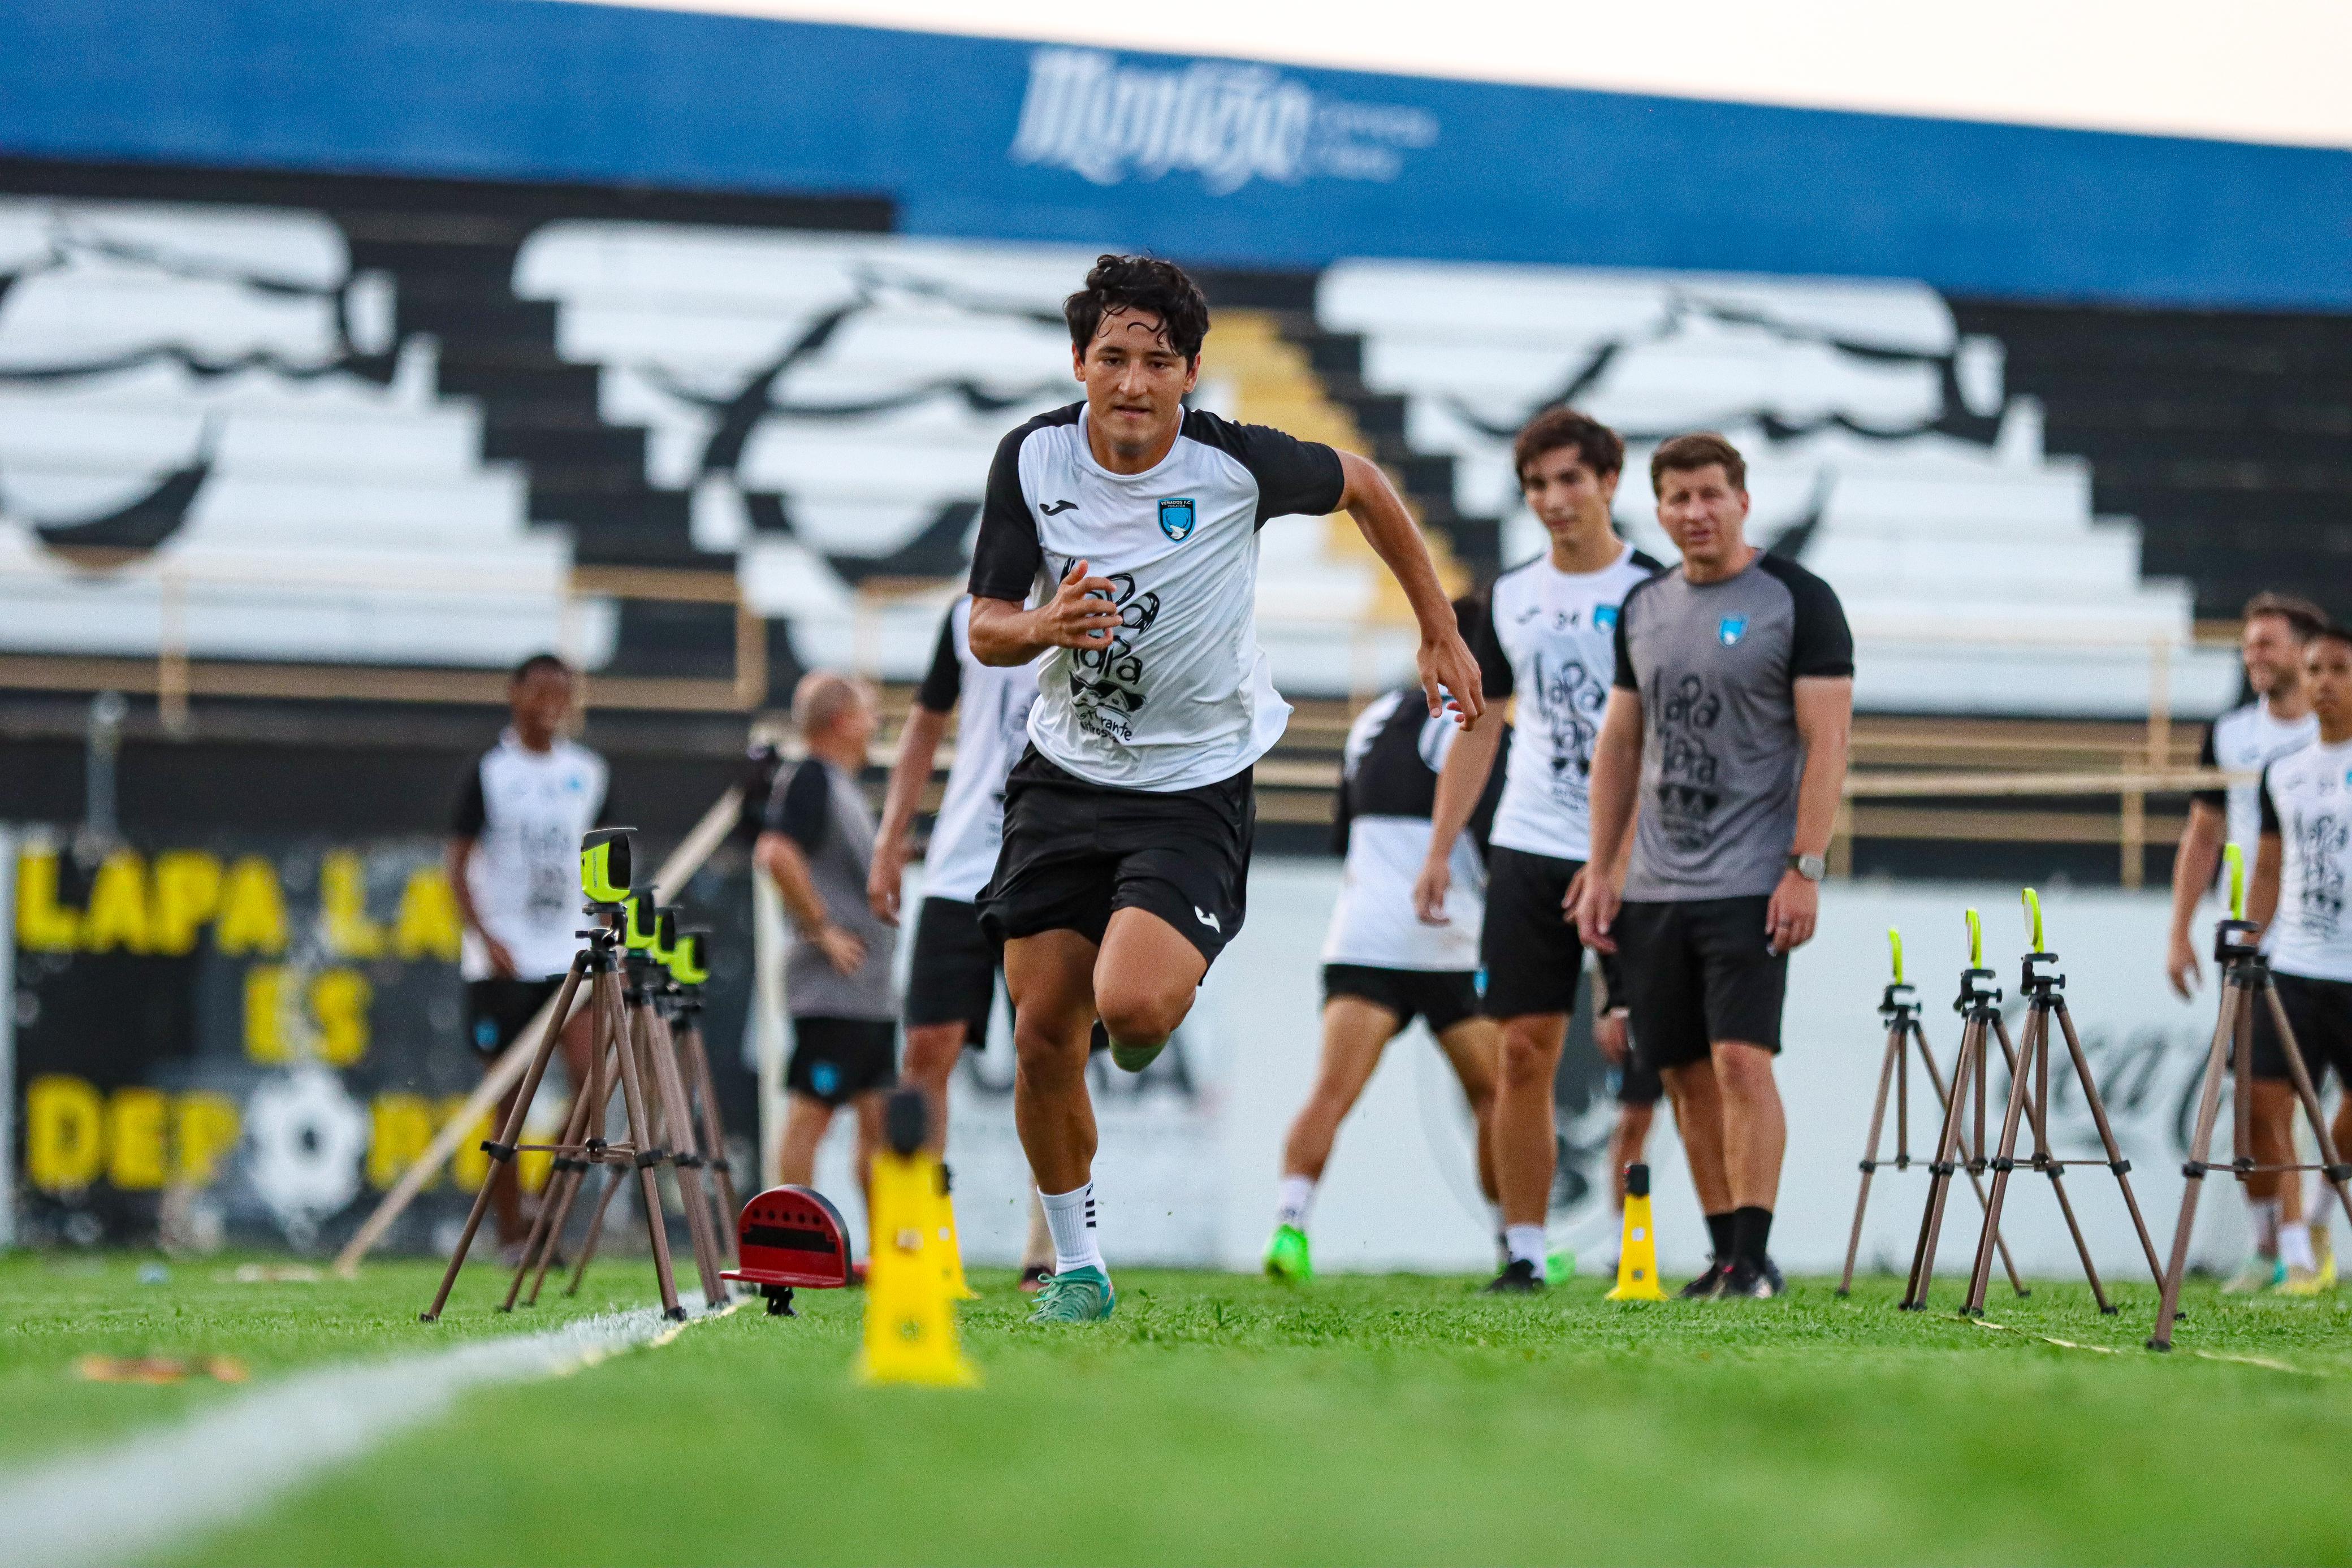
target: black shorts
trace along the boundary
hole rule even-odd
[[[2280,1001],[2315,1092],[2324,1089],[2331,1065],[2352,1092],[2352,983],[2273,973]],[[2261,1080],[2292,1082],[2285,1056],[2268,1003],[2258,996],[2253,999],[2252,1075]]]
[[[1486,908],[1481,936],[1481,957],[1486,977],[1483,1009],[1496,1019],[1539,1014],[1573,1013],[1581,977],[1583,948],[1576,927],[1566,919],[1563,902],[1570,882],[1582,867],[1582,862],[1543,856],[1496,845],[1490,851]]]
[[[1000,944],[1055,929],[1073,930],[1098,945],[1115,909],[1140,907],[1175,927],[1212,963],[1243,925],[1255,824],[1254,780],[1248,768],[1218,783],[1177,791],[1153,792],[1098,786],[1075,777],[1043,757],[1032,745],[1009,772],[1005,791],[1003,842],[995,873],[979,898],[980,921],[990,941]]]
[[[1626,902],[1613,928],[1622,961],[1631,1025],[1637,1055],[1655,1071],[1708,1060],[1713,1041],[1743,1041],[1779,1053],[1788,956],[1769,953],[1765,917],[1769,897],[1761,895],[1685,902]]]
[[[1367,1001],[1395,1014],[1400,1033],[1418,1017],[1425,1020],[1432,1033],[1440,1035],[1480,1011],[1475,971],[1424,971],[1347,964],[1326,964],[1321,970],[1325,1002],[1341,995]]]
[[[887,1089],[896,1084],[896,1025],[893,1020],[796,1016],[793,1020],[794,1046],[786,1074],[786,1089],[837,1108],[861,1093]]]
[[[496,1057],[525,1030],[542,1006],[561,989],[563,976],[539,979],[506,977],[471,981],[467,984],[467,1039],[472,1049],[484,1057]]]
[[[924,898],[916,923],[905,1010],[906,1024],[910,1028],[961,1023],[965,1028],[967,1048],[984,1049],[1003,953],[982,932],[976,904],[940,897]]]

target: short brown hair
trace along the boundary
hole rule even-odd
[[[1650,465],[1654,496],[1661,490],[1663,476],[1668,472],[1691,472],[1711,465],[1720,465],[1733,489],[1745,490],[1746,468],[1740,454],[1722,436],[1713,433],[1697,433],[1674,437],[1658,445]]]
[[[812,738],[831,729],[844,716],[860,705],[873,705],[874,695],[868,684],[857,677],[829,670],[813,670],[803,675],[795,688],[791,707],[794,724],[804,737]]]
[[[1524,486],[1530,464],[1550,451],[1574,446],[1584,464],[1600,476],[1622,473],[1624,451],[1624,442],[1613,430],[1583,413],[1561,405],[1540,411],[1523,426],[1514,443],[1514,470]]]
[[[2302,597],[2264,591],[2254,595],[2245,605],[2241,621],[2249,622],[2262,616],[2274,616],[2285,621],[2298,642],[2306,642],[2329,628],[2329,621],[2318,605]]]

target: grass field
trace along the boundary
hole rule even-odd
[[[1811,1281],[1780,1302],[1619,1307],[1585,1281],[1538,1301],[1481,1299],[1464,1280],[1332,1279],[1299,1291],[1232,1276],[1126,1270],[1113,1322],[1076,1332],[1032,1330],[1006,1277],[985,1275],[962,1322],[987,1385],[976,1392],[859,1388],[849,1378],[860,1301],[848,1292],[805,1294],[797,1322],[742,1311],[568,1376],[471,1394],[453,1418],[413,1430],[229,1530],[179,1543],[184,1563],[1484,1562],[2352,1562],[2342,1474],[2352,1448],[2352,1299],[2233,1303],[2200,1291],[2173,1356],[2143,1353],[2152,1292],[2127,1287],[2124,1316],[2102,1320],[2077,1287],[2044,1286],[2028,1302],[1995,1301],[1996,1330],[1942,1314],[1899,1314],[1885,1281],[1844,1301]],[[310,1363],[429,1352],[467,1336],[546,1327],[553,1314],[492,1314],[490,1271],[473,1271],[438,1328],[415,1323],[433,1270],[411,1264],[374,1265],[359,1282],[236,1283],[228,1265],[176,1265],[164,1283],[138,1284],[135,1260],[0,1260],[0,1470],[167,1421]],[[73,1362],[89,1353],[239,1356],[254,1381],[150,1386],[79,1382]],[[596,1305],[637,1304],[642,1264],[615,1263]]]

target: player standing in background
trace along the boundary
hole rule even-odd
[[[1623,951],[1633,1030],[1644,1058],[1662,1071],[1710,1232],[1716,1262],[1684,1296],[1776,1296],[1783,1286],[1767,1249],[1787,1132],[1772,1062],[1780,1049],[1788,955],[1813,936],[1826,856],[1842,793],[1852,725],[1853,637],[1835,593],[1810,571],[1746,543],[1745,461],[1720,435],[1692,434],[1662,444],[1650,464],[1660,521],[1684,559],[1627,597],[1618,621],[1615,673],[1592,774],[1593,856],[1577,915],[1587,942]],[[1630,862],[1620,858],[1624,825],[1640,804]]]
[[[1495,1113],[1495,1151],[1507,1260],[1490,1290],[1530,1292],[1545,1286],[1547,1215],[1558,1161],[1553,1084],[1581,976],[1583,948],[1570,922],[1574,890],[1592,848],[1589,837],[1589,780],[1599,723],[1611,685],[1619,604],[1661,567],[1614,533],[1610,511],[1622,469],[1624,444],[1612,430],[1574,411],[1558,407],[1536,415],[1517,435],[1513,456],[1528,507],[1551,536],[1548,555],[1499,575],[1471,638],[1489,701],[1518,695],[1517,721],[1494,827],[1481,953],[1487,977],[1483,1010],[1501,1022],[1501,1070]],[[1421,920],[1444,925],[1456,840],[1489,779],[1504,727],[1499,710],[1453,747],[1437,786],[1428,851],[1412,895]]]
[[[1607,1154],[1614,1222],[1600,1258],[1600,1270],[1613,1274],[1621,1255],[1626,1193],[1626,1167],[1644,1161],[1647,1138],[1654,1124],[1655,1107],[1664,1092],[1659,1071],[1634,1050],[1622,969],[1615,955],[1595,952],[1591,955],[1597,973],[1593,1014],[1594,1045],[1614,1072],[1618,1113],[1610,1134]]]
[[[899,924],[902,878],[912,852],[912,828],[949,720],[961,707],[955,753],[927,851],[923,902],[918,914],[905,1008],[905,1080],[924,1091],[932,1106],[930,1146],[944,1156],[947,1143],[949,1080],[963,1048],[983,1048],[1002,963],[1002,952],[981,930],[976,900],[995,865],[1003,833],[1003,800],[1006,774],[1025,743],[1025,716],[1038,692],[1035,665],[996,667],[979,663],[969,648],[970,598],[959,595],[942,620],[933,660],[915,695],[887,789],[867,892],[874,915],[894,928]],[[1042,1210],[1033,1191],[1030,1232],[1022,1272],[1024,1290],[1043,1281],[1053,1253]]]
[[[2278,996],[2317,1093],[2324,1092],[2331,1067],[2346,1089],[2332,1131],[2340,1158],[2352,1134],[2352,631],[2328,625],[2305,642],[2305,688],[2316,725],[2313,741],[2268,764],[2259,788],[2260,844],[2249,902],[2248,917],[2262,927]],[[2273,1165],[2295,1161],[2292,1123],[2298,1105],[2271,1009],[2256,1003],[2252,1061],[2257,1107],[2284,1106],[2275,1117],[2258,1117],[2252,1128],[2254,1161]],[[2332,1251],[2319,1252],[2303,1216],[2300,1172],[2287,1172],[2279,1191],[2278,1253],[2284,1268],[2275,1290],[2286,1295],[2315,1295],[2334,1286],[2337,1272]]]
[[[575,686],[571,667],[552,653],[540,653],[521,661],[509,678],[509,726],[470,768],[453,810],[446,870],[463,927],[461,974],[467,984],[468,1040],[487,1071],[558,990],[579,947],[584,897],[579,878],[580,839],[604,820],[608,773],[604,759],[562,733],[574,714]],[[496,1161],[489,1179],[502,1262],[516,1262],[528,1232],[514,1161]],[[562,1037],[566,1069],[576,1094],[588,1080],[593,1020],[583,1007],[569,1020]],[[520,1084],[501,1101],[493,1126],[504,1126]]]
[[[2243,612],[2241,653],[2253,700],[2221,715],[2208,728],[2199,766],[2255,772],[2310,742],[2318,730],[2305,682],[2305,644],[2326,622],[2317,606],[2299,598],[2266,592],[2251,599]],[[2199,903],[2214,883],[2224,843],[2238,845],[2250,866],[2256,861],[2262,812],[2260,782],[2251,780],[2195,794],[2174,862],[2167,972],[2177,994],[2189,1000],[2203,977],[2192,925]],[[2242,1267],[2221,1287],[2225,1293],[2251,1293],[2285,1281],[2287,1266],[2280,1258],[2283,1190],[2294,1189],[2296,1215],[2301,1213],[2299,1178],[2292,1173],[2263,1172],[2247,1176],[2242,1187],[2251,1213],[2254,1249]],[[2279,1081],[2256,1081],[2253,1124],[2265,1143],[2291,1141],[2295,1105],[2290,1086]]]
[[[1311,1278],[1307,1214],[1340,1125],[1378,1066],[1387,1043],[1421,1018],[1454,1071],[1475,1119],[1477,1181],[1490,1206],[1497,1201],[1490,1128],[1499,1034],[1480,1013],[1476,969],[1485,897],[1484,845],[1499,791],[1490,785],[1471,821],[1472,834],[1455,839],[1444,925],[1426,925],[1414,917],[1413,882],[1427,855],[1437,776],[1459,732],[1448,716],[1429,715],[1418,691],[1408,687],[1378,698],[1357,717],[1346,739],[1335,817],[1336,845],[1344,858],[1343,883],[1323,949],[1322,1046],[1317,1081],[1286,1136],[1275,1232],[1264,1254],[1266,1273],[1300,1282]],[[1456,601],[1457,623],[1466,632],[1484,611],[1476,600]]]
[[[1288,718],[1255,637],[1259,529],[1270,517],[1348,510],[1402,587],[1420,625],[1419,673],[1432,715],[1448,694],[1468,724],[1483,711],[1479,677],[1413,519],[1375,464],[1264,426],[1237,424],[1182,403],[1196,382],[1210,314],[1202,292],[1178,267],[1150,257],[1104,256],[1065,305],[1084,401],[1027,422],[1002,442],[989,477],[971,580],[972,651],[986,664],[1014,666],[1048,655],[1028,725],[1031,745],[1008,777],[1003,850],[980,904],[983,928],[1004,944],[1018,1052],[1015,1117],[1055,1242],[1056,1270],[1039,1296],[1038,1322],[1080,1322],[1108,1316],[1115,1300],[1097,1239],[1091,1167],[1097,1132],[1085,1077],[1092,1023],[1100,1017],[1118,1067],[1140,1071],[1187,1015],[1209,965],[1243,924],[1255,822],[1252,767],[1278,739]]]

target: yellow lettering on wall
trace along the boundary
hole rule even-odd
[[[257,1062],[273,1064],[286,1061],[289,1052],[282,1016],[285,974],[282,965],[257,964],[247,968],[244,988],[244,1039],[248,1058]]]
[[[309,1005],[317,1028],[316,1049],[320,1059],[335,1067],[347,1068],[364,1059],[369,1047],[372,986],[360,971],[346,968],[329,968],[315,976],[309,988]]]
[[[331,852],[322,858],[320,873],[320,909],[327,944],[331,952],[341,957],[370,958],[382,956],[387,946],[384,928],[367,918],[365,865],[360,854],[346,851]]]
[[[445,873],[440,867],[421,867],[412,873],[403,893],[395,920],[394,945],[398,956],[411,960],[428,956],[453,962],[460,956],[461,929],[455,899]]]
[[[203,851],[169,851],[156,855],[152,867],[153,894],[150,928],[151,950],[158,954],[184,955],[194,950],[198,928],[219,910],[223,870],[216,857]]]
[[[167,1171],[166,1097],[160,1090],[134,1087],[117,1090],[108,1098],[105,1113],[108,1179],[116,1189],[125,1191],[156,1190],[163,1186]]]
[[[28,951],[64,952],[73,948],[78,926],[77,911],[58,904],[58,856],[54,848],[26,849],[19,855],[16,871],[16,939],[19,946]]]
[[[460,1189],[468,1192],[476,1191],[487,1177],[490,1158],[478,1145],[494,1135],[489,1115],[486,1113],[476,1121],[453,1154],[449,1166],[452,1183]],[[467,1096],[446,1096],[439,1103],[437,1121],[445,1124],[463,1111]]]
[[[215,940],[220,952],[229,955],[256,954],[274,956],[283,953],[288,940],[287,919],[275,866],[263,856],[250,855],[241,858],[228,869],[222,892]]]
[[[99,1176],[103,1161],[100,1096],[94,1087],[79,1078],[51,1074],[33,1079],[27,1089],[26,1103],[26,1175],[37,1188],[52,1193],[72,1192],[89,1186]]]
[[[378,1190],[388,1189],[427,1147],[435,1130],[432,1106],[422,1095],[394,1092],[377,1095],[372,1104],[372,1134],[365,1169],[369,1184]],[[425,1184],[429,1189],[438,1179],[437,1173]]]
[[[103,953],[119,947],[132,954],[150,951],[150,925],[144,862],[136,852],[121,849],[107,856],[94,880],[80,933],[80,946],[88,952]]]
[[[173,1104],[173,1181],[196,1187],[209,1186],[217,1177],[221,1161],[237,1144],[242,1127],[237,1103],[226,1095],[200,1090],[177,1096]]]

